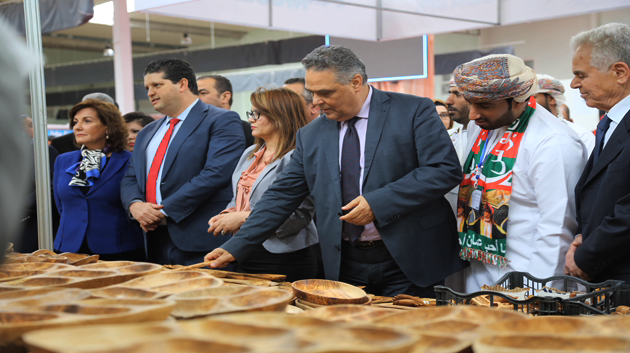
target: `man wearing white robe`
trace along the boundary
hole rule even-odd
[[[512,271],[523,271],[540,278],[563,274],[564,258],[577,228],[574,189],[587,159],[587,152],[576,133],[563,122],[538,104],[523,134],[512,171],[512,182],[506,231],[506,267],[471,259],[471,266],[465,270],[466,292],[478,291],[484,285],[492,285],[506,273]],[[459,91],[471,105],[467,150],[469,154],[483,128],[489,131],[487,150],[492,151],[498,141],[502,139],[509,126],[524,113],[525,107],[537,90],[535,73],[523,63],[522,59],[509,55],[492,55],[461,65],[455,71],[455,78]],[[500,62],[498,72],[488,73],[487,68],[494,61]],[[478,72],[480,77],[471,76],[470,72]],[[513,82],[521,82],[514,87]]]
[[[563,119],[561,107],[566,104],[566,99],[564,95],[565,90],[564,87],[560,81],[549,75],[537,74],[538,84],[538,90],[536,96],[537,103],[559,118],[578,134],[581,140],[584,144],[589,154],[592,153],[596,140],[593,132],[573,122]]]

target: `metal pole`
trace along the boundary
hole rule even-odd
[[[30,83],[31,111],[34,128],[34,140],[35,174],[38,222],[38,238],[39,248],[52,250],[53,244],[52,239],[51,187],[49,159],[47,136],[47,116],[45,96],[44,65],[42,48],[39,0],[24,0],[25,26],[28,47],[37,64],[30,72]]]

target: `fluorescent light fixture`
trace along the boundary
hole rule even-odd
[[[114,6],[113,1],[109,1],[95,6],[93,7],[94,14],[93,18],[89,21],[90,23],[106,25],[113,26],[114,22]],[[135,0],[127,0],[127,12],[135,12]]]
[[[369,82],[394,81],[407,80],[427,78],[428,76],[428,37],[426,34],[422,36],[423,40],[423,74],[421,75],[402,76],[396,77],[388,77],[380,78],[368,79],[368,83]]]
[[[330,46],[330,35],[326,35],[325,38],[325,46]]]

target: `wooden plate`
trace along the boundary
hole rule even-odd
[[[168,298],[178,302],[172,313],[173,316],[179,318],[191,318],[235,312],[270,311],[280,311],[284,310],[292,298],[292,294],[282,290],[270,288],[246,287],[219,287],[192,291],[174,295]]]
[[[120,349],[144,341],[154,339],[157,337],[167,337],[174,334],[175,329],[173,326],[162,324],[151,323],[147,324],[124,324],[110,325],[78,326],[63,328],[46,329],[27,333],[22,337],[27,346],[35,352],[47,352],[51,353],[74,352],[92,352],[106,348],[113,349]]]
[[[578,351],[582,353],[611,352],[626,352],[630,351],[630,340],[620,338],[608,337],[568,337],[546,336],[524,336],[512,335],[510,336],[490,336],[482,337],[474,343],[473,348],[475,353],[543,353],[574,352]]]
[[[299,299],[313,303],[323,305],[348,304],[366,304],[370,299],[363,290],[351,285],[342,282],[317,279],[309,279],[293,282],[292,286],[295,296]]]
[[[247,353],[253,351],[241,345],[214,342],[189,338],[171,338],[169,339],[147,340],[147,341],[130,346],[126,348],[111,350],[96,351],[93,353],[144,353],[167,352],[198,353],[216,352],[227,353]]]
[[[90,290],[91,295],[99,298],[120,299],[157,299],[160,297],[164,296],[164,294],[146,289],[134,288],[130,288],[122,286],[115,286],[109,287]]]
[[[303,316],[313,317],[329,321],[341,321],[348,322],[352,321],[357,322],[370,322],[388,315],[391,315],[396,312],[389,309],[373,308],[375,307],[364,305],[336,305],[332,306],[323,306],[304,313]]]
[[[68,264],[75,266],[79,266],[98,262],[100,256],[98,255],[79,254],[73,253],[63,253],[58,255],[61,256],[68,258]]]
[[[486,325],[484,327],[483,333],[492,333],[493,335],[502,334],[515,335],[513,334],[524,335],[551,335],[555,336],[578,335],[582,335],[591,333],[595,331],[597,327],[587,320],[577,317],[547,316],[541,316],[523,320],[511,320],[501,321]]]
[[[469,348],[472,344],[466,341],[461,341],[455,338],[441,335],[421,334],[418,341],[414,346],[411,352],[416,353],[457,353],[472,352]]]
[[[157,274],[145,276],[129,281],[124,284],[125,287],[138,288],[152,288],[174,284],[176,285],[186,280],[197,278],[215,278],[211,276],[200,272],[192,271],[185,271],[177,272],[173,271],[171,272],[162,272]]]

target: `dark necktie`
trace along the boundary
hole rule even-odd
[[[596,141],[595,148],[593,152],[593,164],[596,163],[603,149],[604,145],[605,136],[611,122],[611,120],[606,114],[600,121],[597,126],[596,135]]]
[[[360,196],[360,158],[361,154],[359,137],[355,125],[360,117],[354,117],[347,122],[347,129],[344,136],[342,148],[341,163],[341,178],[342,200],[344,206],[356,198]],[[365,227],[356,225],[344,221],[342,227],[343,232],[353,245],[359,239]],[[351,211],[344,211],[345,214]]]
[[[156,187],[159,171],[166,153],[171,137],[175,127],[181,120],[174,118],[169,121],[170,125],[161,142],[159,146],[152,162],[148,177],[146,191],[146,202],[157,203],[156,198]]]

